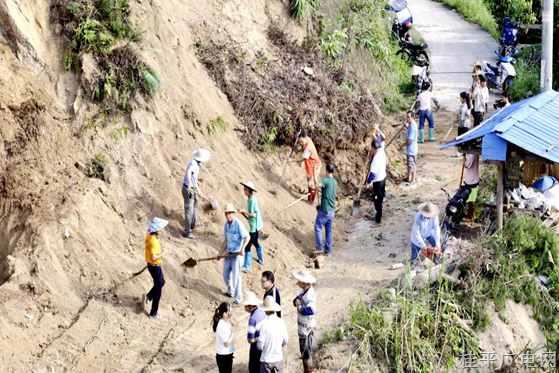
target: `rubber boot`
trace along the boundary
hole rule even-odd
[[[418,132],[418,143],[422,144],[423,142],[424,144],[424,136],[423,129],[419,129]]]
[[[256,260],[259,265],[263,266],[264,264],[264,249],[262,245],[261,244],[256,248],[257,258]]]
[[[434,128],[429,128],[428,131],[428,141],[432,142],[436,141],[436,139],[434,133]]]
[[[246,273],[251,271],[252,261],[252,252],[248,251],[250,252],[245,252],[244,258],[244,262],[243,266],[241,270]]]

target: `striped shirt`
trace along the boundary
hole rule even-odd
[[[255,343],[260,334],[261,325],[264,320],[266,316],[262,310],[257,308],[257,309],[253,311],[250,315],[248,322],[247,340],[249,344]]]
[[[316,312],[316,296],[314,288],[310,287],[309,289],[305,290],[300,294],[297,297],[301,302],[297,309],[298,311],[298,315],[297,319],[298,325],[298,332],[299,336],[307,336],[315,328],[316,324],[315,318]]]

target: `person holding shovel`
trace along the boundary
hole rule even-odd
[[[299,144],[302,148],[303,152],[303,158],[299,161],[304,166],[306,173],[308,185],[308,200],[312,205],[316,197],[318,185],[318,177],[320,172],[321,162],[316,148],[311,138],[307,134],[305,130],[302,130],[299,139]]]
[[[247,210],[241,210],[240,213],[249,221],[249,230],[250,240],[245,249],[244,263],[242,269],[243,272],[250,272],[252,264],[252,254],[251,249],[253,245],[257,255],[256,261],[261,267],[264,263],[264,257],[263,248],[259,241],[259,233],[263,227],[263,222],[258,202],[255,196],[256,190],[255,184],[251,181],[240,184],[244,187],[244,194],[247,198]]]
[[[434,203],[427,202],[420,205],[416,214],[411,232],[410,244],[411,248],[411,260],[412,264],[415,263],[421,253],[424,257],[435,257],[441,254],[441,234],[438,215],[439,215],[439,209]]]
[[[293,304],[297,311],[298,333],[300,351],[303,363],[304,373],[312,373],[314,368],[312,357],[314,345],[314,329],[316,325],[315,314],[316,316],[316,297],[313,285],[316,283],[316,279],[307,271],[293,271],[293,277],[297,280],[297,285],[301,290],[300,294],[293,300]]]
[[[315,247],[317,254],[323,253],[330,257],[333,244],[332,229],[336,206],[336,195],[337,183],[334,177],[335,166],[329,162],[326,167],[327,176],[322,179],[321,186],[321,199],[320,204],[317,208],[317,213],[314,230],[315,232]],[[323,227],[325,230],[326,239],[324,245],[322,240],[323,231]]]
[[[247,336],[247,340],[250,346],[249,355],[249,362],[248,369],[249,373],[260,373],[260,366],[261,350],[259,350],[256,342],[259,336],[262,323],[266,316],[262,310],[258,308],[261,303],[254,292],[249,291],[243,304],[246,312],[249,313]]]
[[[246,229],[240,221],[233,215],[237,212],[233,204],[226,204],[225,211],[226,222],[224,226],[224,236],[225,240],[222,255],[224,259],[223,278],[227,288],[226,295],[234,298],[234,304],[240,304],[242,299],[241,263],[241,258],[243,255],[243,251],[249,240],[249,235]]]
[[[385,195],[385,185],[387,161],[384,146],[381,146],[373,141],[372,145],[373,155],[367,180],[367,184],[372,185],[373,193],[373,199],[375,210],[375,214],[373,218],[373,214],[369,215],[369,219],[374,219],[377,224],[381,223],[383,208],[383,202]]]
[[[188,164],[183,181],[182,192],[184,204],[185,224],[183,236],[190,239],[194,239],[192,232],[196,224],[196,213],[198,202],[198,197],[205,199],[207,199],[200,189],[198,181],[200,169],[201,165],[209,160],[211,156],[210,152],[206,149],[200,148],[193,152],[192,159]]]
[[[150,223],[145,240],[145,247],[144,254],[147,264],[147,268],[153,280],[153,286],[149,292],[143,296],[143,304],[145,309],[148,302],[151,302],[151,310],[148,316],[152,319],[159,319],[158,309],[163,287],[165,282],[161,265],[161,256],[162,258],[160,243],[158,237],[158,232],[165,228],[168,224],[167,220],[156,217],[155,216]]]

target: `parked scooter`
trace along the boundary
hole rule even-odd
[[[445,209],[445,213],[441,223],[441,244],[443,252],[446,248],[446,244],[451,235],[456,234],[457,229],[466,214],[466,202],[471,192],[471,188],[469,186],[463,185],[458,190],[451,198],[448,191],[443,188],[442,190],[447,194],[449,201]]]
[[[482,67],[483,72],[487,80],[489,88],[497,89],[501,89],[504,94],[507,94],[508,90],[516,77],[516,68],[513,66],[514,58],[507,56],[498,56],[498,61],[496,65],[494,65],[484,60]]]

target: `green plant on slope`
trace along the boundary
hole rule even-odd
[[[319,0],[290,0],[290,13],[294,18],[301,19],[306,16],[309,11],[315,10],[319,8]]]
[[[455,9],[464,16],[464,18],[474,23],[478,24],[487,31],[495,38],[499,38],[499,32],[497,24],[491,12],[484,1],[485,0],[438,0],[446,5]]]
[[[217,117],[209,121],[207,125],[207,133],[212,136],[223,133],[227,128],[227,122],[220,116]]]

